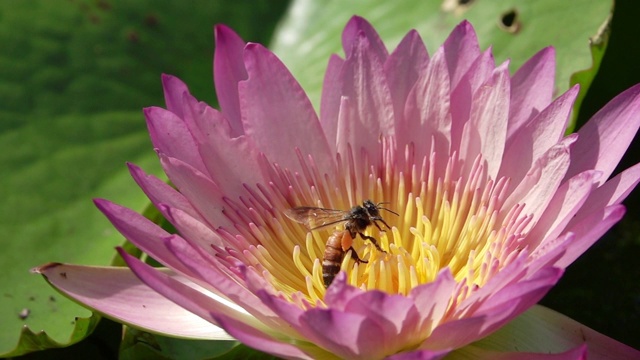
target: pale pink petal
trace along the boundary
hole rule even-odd
[[[564,135],[574,102],[579,92],[579,87],[575,86],[554,101],[547,107],[521,127],[507,142],[502,165],[499,176],[511,177],[512,183],[519,183],[529,170],[534,162],[538,159],[549,149],[560,141]]]
[[[353,16],[346,25],[342,35],[342,43],[345,54],[349,54],[354,43],[358,41],[358,37],[364,35],[367,39],[370,45],[370,49],[373,55],[377,56],[379,61],[384,64],[388,56],[388,52],[384,44],[376,31],[367,20],[358,16]]]
[[[432,146],[438,155],[449,155],[451,143],[451,134],[450,93],[449,80],[444,55],[444,51],[441,47],[429,61],[426,69],[417,80],[413,88],[408,95],[404,111],[404,116],[398,126],[400,130],[397,135],[398,143],[403,147],[403,145],[413,143],[416,154],[428,154]]]
[[[383,64],[378,57],[374,55],[368,40],[364,35],[360,34],[354,42],[353,49],[349,52],[341,73],[343,87],[341,95],[349,100],[341,102],[337,136],[338,140],[337,147],[339,153],[343,156],[348,154],[348,147],[352,148],[358,162],[364,149],[371,159],[378,161],[381,157],[380,138],[393,135],[395,127],[393,112],[393,105],[383,69]]]
[[[455,89],[462,77],[466,74],[470,67],[480,55],[480,49],[475,31],[472,26],[468,21],[464,20],[454,29],[446,40],[443,45],[450,81],[450,85],[451,89]]]
[[[404,112],[404,109],[408,94],[413,87],[420,74],[424,72],[429,61],[429,56],[425,46],[417,31],[411,30],[403,39],[384,64],[384,68],[393,102],[396,124],[400,123]],[[399,135],[408,130],[400,127],[395,131]]]
[[[495,180],[502,163],[506,136],[508,116],[510,86],[507,62],[494,71],[493,76],[473,94],[473,101],[470,111],[470,117],[468,131],[464,132],[461,151],[462,158],[468,162],[467,170],[479,154],[486,160],[488,177]]]
[[[231,129],[231,136],[235,137],[244,133],[241,120],[240,111],[240,106],[238,92],[238,83],[247,78],[247,73],[244,66],[243,59],[243,54],[245,43],[234,31],[223,25],[218,25],[214,27],[216,45],[214,57],[214,82],[219,103],[222,110],[229,122]]]
[[[571,158],[571,165],[566,175],[569,178],[583,171],[590,169],[595,169],[603,171],[603,176],[598,183],[603,184],[613,171],[635,135],[640,125],[640,83],[618,95],[588,121],[578,132],[579,138],[574,147]]]
[[[156,107],[151,107],[144,110],[150,135],[155,148],[169,156],[176,158],[190,165],[199,171],[205,173],[207,172],[193,137],[183,120],[173,113],[162,108]]]
[[[511,80],[511,94],[510,113],[507,136],[507,140],[511,139],[514,134],[530,119],[534,117],[541,111],[548,106],[552,99],[555,81],[555,49],[550,46],[541,50],[518,69]]]
[[[142,283],[128,268],[118,267],[92,267],[51,263],[36,268],[32,271],[42,274],[48,282],[66,295],[88,307],[112,319],[147,331],[179,337],[195,339],[222,340],[233,340],[222,329],[179,306]],[[173,273],[165,270],[166,276],[177,276]]]
[[[568,352],[581,346],[586,345],[588,353],[590,359],[633,359],[640,358],[640,352],[603,335],[561,314],[540,305],[536,305],[491,335],[479,341],[477,345],[487,350],[511,352],[520,351],[527,353],[556,353]],[[464,355],[465,348],[458,350]]]

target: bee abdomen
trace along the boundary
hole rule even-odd
[[[327,241],[324,253],[322,265],[324,286],[329,287],[333,280],[340,270],[340,269],[344,254],[340,241],[341,237],[334,233]]]

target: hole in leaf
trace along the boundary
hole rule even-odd
[[[516,33],[520,30],[521,24],[518,14],[517,10],[511,9],[501,15],[499,22],[499,27],[503,30],[510,33]]]

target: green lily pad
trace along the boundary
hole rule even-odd
[[[555,0],[524,1],[512,0],[480,1],[462,1],[456,0],[434,1],[405,0],[393,1],[370,0],[360,1],[315,1],[299,0],[294,2],[287,16],[275,34],[273,48],[308,93],[311,100],[317,107],[319,103],[324,70],[330,53],[342,54],[340,36],[345,24],[353,14],[362,16],[372,23],[390,49],[394,48],[410,29],[418,30],[431,54],[440,46],[454,27],[464,19],[469,20],[475,27],[482,49],[492,46],[497,63],[510,59],[512,72],[543,47],[553,45],[557,52],[556,93],[560,94],[579,80],[583,97],[598,69],[607,40],[606,31],[610,13],[613,5],[611,0],[579,0],[561,4]],[[594,38],[593,55],[589,42]],[[580,72],[580,76],[572,77],[576,72]]]
[[[0,141],[0,199],[0,232],[5,235],[0,260],[2,267],[0,305],[0,357],[16,356],[44,348],[67,346],[84,338],[93,330],[99,318],[55,292],[40,276],[30,274],[30,268],[52,261],[101,265],[109,264],[114,255],[114,248],[124,240],[93,205],[91,197],[103,197],[142,211],[149,202],[129,177],[125,162],[129,160],[158,175],[160,168],[148,137],[141,109],[146,106],[163,104],[160,74],[169,73],[183,78],[196,96],[211,103],[215,102],[212,79],[213,25],[221,21],[231,24],[248,40],[266,41],[287,3],[265,1],[213,2],[206,0],[188,2],[61,0],[32,0],[15,2],[0,2]]]

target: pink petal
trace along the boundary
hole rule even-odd
[[[256,295],[268,309],[279,317],[289,326],[299,334],[297,337],[303,338],[311,342],[316,343],[319,339],[311,332],[307,328],[304,324],[299,321],[304,312],[299,306],[287,300],[284,300],[275,295],[270,294],[265,290],[256,290]]]
[[[232,224],[224,214],[224,209],[223,194],[216,184],[207,176],[189,165],[177,159],[166,156],[160,152],[160,160],[167,175],[171,181],[185,197],[189,199],[200,215],[205,219],[210,227],[215,229],[221,226],[231,226]]]
[[[408,95],[405,108],[403,121],[399,124],[398,143],[402,145],[413,143],[416,154],[428,154],[433,145],[437,154],[448,155],[450,150],[452,118],[451,119],[449,97],[450,93],[449,80],[444,55],[444,51],[441,47],[429,61],[426,69],[417,80],[414,87]],[[430,143],[435,140],[435,144]]]
[[[162,74],[162,81],[165,101],[167,110],[175,114],[180,118],[184,119],[183,99],[183,95],[189,93],[187,85],[178,78],[167,74]]]
[[[366,19],[358,16],[353,16],[346,25],[342,35],[342,43],[345,54],[349,54],[354,43],[358,41],[359,36],[364,35],[367,39],[370,45],[370,49],[373,55],[375,55],[380,63],[384,63],[388,56],[388,52],[384,44],[376,31]]]
[[[481,153],[487,164],[487,174],[492,179],[496,179],[500,167],[502,163],[507,127],[510,87],[508,69],[506,63],[496,69],[492,77],[474,93],[470,116],[468,131],[464,132],[461,151],[462,158],[466,160],[471,163]]]
[[[191,216],[201,221],[203,220],[197,212],[197,211],[185,197],[165,182],[152,175],[147,175],[142,169],[135,165],[129,163],[128,165],[130,173],[136,182],[149,198],[153,204],[157,207],[161,204],[164,204],[173,208],[177,208],[187,213]]]
[[[163,296],[192,313],[217,326],[216,320],[212,317],[212,313],[222,313],[254,326],[263,326],[254,317],[238,310],[235,304],[231,306],[224,303],[221,297],[199,286],[192,282],[181,281],[171,277],[155,268],[126,253],[125,251],[119,248],[118,251],[134,274],[145,284]]]
[[[353,298],[360,295],[363,291],[346,283],[346,276],[345,272],[340,272],[335,278],[331,285],[326,291],[324,299],[325,304],[329,307],[337,310],[344,311],[345,308]]]
[[[233,340],[223,330],[179,306],[142,283],[129,269],[122,267],[88,267],[84,266],[50,263],[34,269],[33,271],[42,274],[48,282],[66,295],[86,306],[119,322],[148,331],[172,336],[196,339],[223,340]],[[177,276],[173,273],[167,272],[167,276]]]
[[[480,55],[480,50],[476,34],[472,26],[468,21],[464,20],[458,25],[454,29],[446,40],[443,45],[450,81],[450,85],[451,89],[455,89],[462,77],[466,74],[470,67]]]
[[[555,49],[550,47],[541,50],[524,64],[518,70],[511,79],[511,92],[510,115],[508,128],[507,139],[511,139],[514,134],[530,119],[534,117],[541,111],[548,106],[552,99],[555,81]]]
[[[320,109],[320,120],[325,135],[328,141],[332,153],[336,152],[336,145],[338,141],[337,135],[338,129],[338,122],[341,99],[342,79],[340,76],[342,68],[344,65],[344,60],[334,54],[329,59],[323,82]]]
[[[221,237],[205,224],[201,221],[191,216],[187,213],[179,209],[163,205],[160,210],[167,220],[171,222],[182,236],[196,246],[210,253],[215,253],[212,246],[224,247],[226,243]]]
[[[500,315],[506,318],[515,317],[537,303],[557,282],[563,273],[563,269],[547,267],[536,272],[531,278],[506,287],[498,291],[485,301],[474,313],[480,315],[486,314],[488,320],[483,331],[484,335],[494,331],[504,324],[504,320],[494,315],[497,311]]]
[[[258,151],[255,146],[247,136],[243,135],[232,137],[231,130],[226,118],[218,111],[186,94],[184,99],[189,117],[193,119],[193,127],[192,132],[205,166],[211,178],[227,196],[234,198],[246,194],[245,184],[253,185],[263,182],[262,174],[256,170],[258,166]]]
[[[361,314],[374,322],[381,330],[383,334],[381,342],[384,342],[383,348],[392,350],[405,348],[407,343],[412,343],[423,338],[426,333],[421,333],[423,329],[420,326],[422,322],[422,313],[425,309],[418,309],[412,300],[402,295],[392,295],[379,291],[367,291],[350,301],[345,311],[355,314]]]
[[[535,278],[505,287],[487,299],[472,315],[468,314],[446,323],[437,327],[421,348],[435,349],[450,348],[459,348],[483,337],[496,330],[511,319],[535,304],[556,283],[562,272],[559,268],[547,268],[537,273]]]
[[[389,89],[384,74],[383,64],[371,48],[369,41],[365,36],[360,34],[354,42],[342,70],[341,76],[343,85],[342,96],[349,100],[341,102],[337,136],[338,140],[337,147],[340,154],[346,158],[349,146],[353,151],[357,163],[362,163],[361,153],[364,149],[370,158],[377,162],[381,157],[380,138],[393,135],[395,126],[394,122],[393,105]]]
[[[625,212],[624,206],[620,205],[613,205],[603,209],[599,209],[595,211],[578,223],[566,229],[567,231],[575,233],[577,240],[571,244],[563,258],[556,263],[555,266],[565,268],[572,263],[575,259],[581,255],[599,239],[608,230],[617,222],[621,219]]]
[[[570,135],[561,142],[547,151],[544,155],[535,162],[532,168],[527,175],[505,202],[503,207],[508,209],[516,203],[525,204],[524,213],[534,215],[536,220],[541,215],[560,185],[570,164],[570,147],[575,139],[576,135]]]
[[[540,305],[536,305],[523,314],[512,321],[496,332],[477,343],[479,347],[489,350],[496,351],[534,353],[558,353],[575,351],[585,344],[591,359],[631,359],[640,358],[640,352],[603,335],[561,314]]]
[[[229,121],[231,129],[231,136],[235,137],[244,133],[241,120],[238,90],[238,83],[248,77],[247,73],[244,66],[243,58],[243,54],[245,43],[234,31],[223,25],[218,25],[214,27],[216,47],[214,57],[214,79],[217,97],[222,110]]]
[[[248,44],[245,51],[245,63],[249,76],[247,80],[240,83],[239,87],[242,121],[246,133],[255,142],[256,146],[272,161],[278,164],[283,168],[294,169],[300,168],[294,149],[299,148],[303,156],[312,155],[321,173],[333,173],[333,156],[314,110],[304,91],[286,68],[274,54],[258,44]]]
[[[162,108],[155,107],[145,108],[145,114],[150,135],[155,148],[169,156],[176,158],[190,165],[199,171],[205,173],[207,172],[193,137],[183,120],[173,113]]]
[[[560,186],[549,203],[546,209],[536,224],[527,235],[527,240],[534,239],[539,242],[549,238],[557,238],[563,231],[565,227],[574,217],[576,213],[580,209],[595,187],[595,182],[602,174],[598,171],[587,171],[570,179]],[[528,246],[534,248],[538,243],[529,243]]]
[[[170,234],[143,216],[134,211],[103,199],[95,199],[94,202],[100,211],[102,211],[113,225],[121,234],[144,252],[166,266],[180,273],[187,274],[191,272],[185,267],[163,246],[162,239],[171,235]]]
[[[447,268],[441,270],[436,279],[429,283],[418,286],[412,289],[409,296],[413,299],[416,307],[420,313],[420,322],[419,329],[431,329],[436,325],[440,323],[448,307],[449,300],[457,284],[450,270]]]
[[[585,170],[592,169],[602,170],[603,176],[599,183],[603,184],[613,171],[635,135],[640,125],[640,83],[618,95],[596,114],[578,131],[579,139],[575,145],[571,158],[571,165],[566,175],[567,179]]]
[[[477,56],[475,60],[457,83],[455,88],[452,88],[450,109],[452,118],[451,133],[452,148],[460,152],[464,128],[466,127],[470,117],[471,106],[473,103],[473,97],[476,92],[492,75],[495,69],[495,62],[490,48],[488,50]]]
[[[318,345],[330,351],[341,358],[358,359],[364,359],[379,358],[385,354],[386,342],[383,331],[373,320],[361,315],[347,312],[342,312],[332,309],[314,308],[306,311],[300,320],[308,329],[314,333],[314,337],[319,338]]]
[[[450,350],[472,342],[478,339],[487,319],[483,317],[460,318],[443,324],[435,328],[433,332],[420,347],[420,349],[441,350]]]
[[[174,236],[165,240],[166,246],[198,279],[210,289],[215,289],[215,292],[223,295],[228,299],[242,308],[269,328],[278,329],[283,333],[296,337],[297,333],[289,329],[287,323],[281,319],[278,315],[265,306],[259,298],[243,285],[241,279],[230,277],[230,270],[219,264],[218,259],[212,256],[207,256],[201,252],[195,250],[190,244],[178,237]]]
[[[549,149],[560,141],[564,135],[574,102],[579,90],[579,86],[575,86],[554,101],[546,108],[525,124],[515,133],[511,137],[507,142],[505,154],[504,153],[503,165],[500,171],[500,176],[510,177],[513,183],[519,183],[526,174],[533,163],[538,159]]]
[[[393,104],[395,117],[397,123],[402,118],[407,97],[421,73],[423,73],[429,61],[429,56],[425,46],[417,31],[411,30],[403,39],[384,64],[384,69],[390,90]],[[402,134],[407,130],[400,127],[397,130],[398,135]]]
[[[595,209],[603,208],[611,205],[615,205],[621,203],[635,187],[640,180],[640,164],[636,164],[617,175],[598,188],[593,191],[581,209],[570,222],[568,226],[570,227],[582,220]]]
[[[275,339],[265,333],[221,313],[211,314],[219,324],[223,328],[232,336],[244,344],[255,349],[278,356],[289,359],[313,359],[317,357],[308,355],[303,351],[293,345]],[[320,355],[329,355],[325,353]]]
[[[524,278],[527,272],[528,255],[525,249],[513,262],[504,267],[492,277],[489,279],[487,283],[473,292],[464,300],[457,307],[456,311],[459,313],[470,313],[474,311],[482,304],[490,299],[493,295],[495,293],[508,286],[515,284],[519,281]]]

